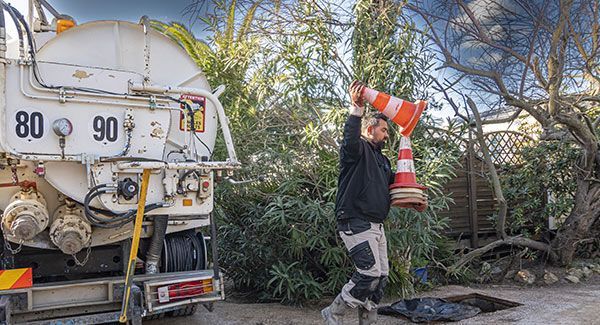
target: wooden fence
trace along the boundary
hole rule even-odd
[[[449,210],[439,213],[449,219],[449,226],[446,235],[459,240],[459,246],[463,247],[478,248],[497,239],[494,220],[497,212],[497,204],[488,174],[488,169],[483,160],[483,155],[473,134],[461,137],[456,137],[454,141],[463,149],[460,163],[456,168],[456,177],[449,181],[445,187],[444,192],[452,197],[454,201]],[[492,159],[500,175],[508,168],[517,168],[522,162],[520,153],[523,147],[529,145],[535,140],[524,134],[512,131],[490,132],[484,135]]]

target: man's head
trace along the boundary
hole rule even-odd
[[[362,136],[378,148],[382,148],[385,142],[389,138],[388,129],[388,118],[384,115],[380,113],[368,113],[363,117],[361,126]]]

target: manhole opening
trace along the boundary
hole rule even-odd
[[[464,304],[472,306],[477,307],[484,313],[494,312],[496,311],[503,310],[523,305],[522,304],[507,300],[491,297],[476,293],[471,294],[465,295],[453,296],[445,298],[447,300],[451,302]]]

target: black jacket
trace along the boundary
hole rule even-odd
[[[340,151],[340,171],[336,201],[336,215],[338,222],[338,228],[354,219],[364,220],[376,223],[382,223],[387,216],[390,208],[389,186],[394,179],[389,160],[382,154],[380,150],[361,137],[361,118],[350,114],[344,128],[344,137]]]

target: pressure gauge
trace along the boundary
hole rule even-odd
[[[72,123],[66,118],[62,118],[55,120],[52,125],[53,129],[53,130],[57,136],[62,137],[68,136],[72,133],[73,129]]]

